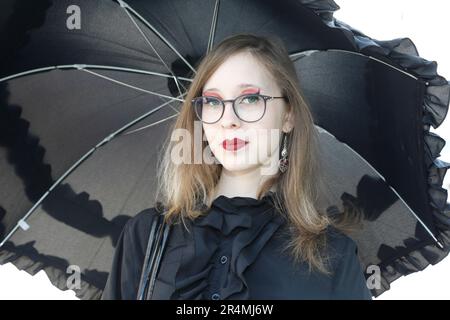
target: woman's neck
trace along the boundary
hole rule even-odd
[[[221,195],[229,197],[246,197],[257,198],[257,193],[259,188],[265,181],[272,176],[262,175],[260,168],[256,168],[242,172],[232,172],[225,170],[227,169],[222,168],[221,176],[220,176],[218,184],[216,186],[213,198],[214,199]],[[275,191],[275,185],[269,190]]]

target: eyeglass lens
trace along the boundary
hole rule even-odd
[[[237,115],[241,120],[249,122],[257,121],[264,115],[265,107],[265,100],[261,95],[255,94],[247,94],[249,95],[244,95],[237,98],[234,103],[235,104],[234,108]],[[194,99],[194,106],[197,117],[202,121],[208,123],[214,123],[220,120],[224,111],[224,103],[218,98],[210,96],[204,96]]]

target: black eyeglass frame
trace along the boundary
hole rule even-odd
[[[236,116],[242,121],[249,123],[257,122],[263,118],[265,114],[267,105],[267,101],[279,98],[285,99],[287,101],[287,97],[283,96],[271,96],[259,94],[244,94],[239,96],[234,99],[223,100],[219,98],[211,96],[200,96],[192,99],[191,101],[193,106],[194,106],[196,100],[204,98],[212,98],[217,100],[221,102],[223,107],[222,112],[220,116],[217,120],[213,122],[209,122],[203,121],[199,115],[198,114],[196,108],[193,109],[195,109],[195,113],[198,119],[204,123],[209,124],[213,124],[218,122],[223,116],[225,109],[225,103],[228,102],[232,102],[232,104],[233,110]],[[259,96],[263,98],[264,102],[264,111],[260,118],[256,120],[252,121],[247,121],[241,118],[236,111],[235,106],[235,101],[246,96]]]

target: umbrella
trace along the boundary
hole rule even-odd
[[[333,12],[339,8],[332,0],[246,1],[94,1],[18,1],[8,0],[1,3],[3,13],[0,18],[2,50],[0,74],[0,243],[0,264],[10,262],[32,274],[44,269],[53,284],[63,290],[72,289],[80,299],[98,299],[105,285],[120,232],[128,219],[155,203],[156,185],[155,172],[161,146],[168,137],[170,129],[199,61],[216,43],[230,35],[243,32],[276,36],[283,40],[293,60],[320,133],[325,176],[330,183],[330,197],[322,203],[334,215],[345,205],[363,209],[363,229],[354,235],[367,278],[371,277],[370,265],[380,268],[381,286],[371,289],[375,297],[388,289],[390,283],[399,277],[420,270],[443,259],[449,252],[450,216],[442,183],[448,164],[438,158],[445,141],[428,129],[438,127],[445,118],[449,102],[450,88],[448,82],[436,73],[436,63],[422,59],[409,39],[378,41],[333,18]]]
[[[430,125],[436,128],[444,120],[449,102],[449,85],[445,79],[435,76],[435,64],[429,64],[420,66],[428,71],[422,79],[411,69],[405,71],[393,63],[389,64],[373,55],[329,50],[301,53],[295,61],[303,89],[313,110],[316,125],[320,132],[320,144],[324,150],[323,157],[325,177],[334,197],[323,205],[333,213],[333,204],[337,204],[338,212],[342,212],[344,206],[357,209],[363,213],[362,228],[352,235],[357,242],[360,256],[364,264],[367,279],[373,275],[372,266],[378,266],[380,274],[379,286],[372,288],[373,295],[377,296],[388,289],[391,282],[403,275],[422,270],[429,264],[436,264],[448,254],[449,240],[449,207],[447,203],[447,190],[441,188],[445,173],[450,164],[438,159],[440,150],[444,147],[445,141],[434,133],[429,132]],[[393,48],[406,48],[407,52],[414,52],[409,40],[400,39],[388,43]]]

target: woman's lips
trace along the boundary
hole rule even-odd
[[[223,140],[222,145],[223,148],[228,151],[235,151],[245,146],[249,142],[238,138],[233,138],[235,139],[229,139]]]

